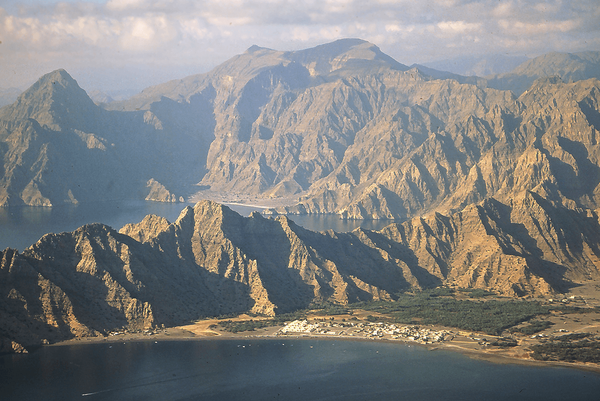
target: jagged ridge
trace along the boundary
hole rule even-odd
[[[546,295],[566,291],[574,283],[600,278],[600,227],[597,213],[579,209],[568,209],[550,202],[529,191],[507,205],[492,198],[450,216],[438,214],[391,225],[378,232],[360,229],[350,233],[310,232],[283,216],[267,219],[257,213],[245,218],[219,204],[206,200],[184,210],[175,223],[156,216],[147,216],[142,222],[125,226],[119,232],[100,224],[87,225],[71,233],[48,234],[21,254],[9,249],[2,253],[0,275],[2,327],[0,335],[7,347],[28,346],[78,336],[94,335],[126,325],[139,328],[160,324],[175,325],[205,316],[249,311],[269,315],[304,308],[315,302],[351,303],[364,300],[393,299],[399,292],[442,285],[489,289],[506,296]]]
[[[209,72],[151,87],[126,102],[112,102],[111,113],[96,106],[62,69],[43,77],[13,104],[0,110],[0,149],[4,172],[0,188],[0,205],[23,204],[45,206],[66,202],[131,198],[172,201],[191,193],[197,183],[216,192],[272,197],[303,195],[298,205],[278,211],[297,213],[338,213],[348,218],[410,218],[433,212],[453,212],[493,195],[504,202],[515,192],[530,190],[567,206],[598,207],[598,184],[593,178],[598,167],[598,80],[563,83],[549,77],[528,85],[528,92],[516,98],[511,92],[491,89],[491,81],[440,75],[397,63],[374,45],[359,39],[347,39],[292,53],[254,47]],[[598,53],[568,55],[552,54],[525,63],[513,73],[532,78],[556,72],[570,82],[594,76]],[[512,179],[519,174],[528,179]]]

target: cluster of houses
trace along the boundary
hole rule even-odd
[[[426,344],[452,340],[454,337],[454,333],[447,330],[436,331],[428,328],[423,328],[416,326],[405,326],[393,324],[361,322],[318,322],[310,323],[306,320],[296,320],[287,324],[277,332],[277,335],[297,334],[310,335],[337,336],[360,337],[376,339],[392,339],[410,341]]]
[[[108,336],[115,336],[131,334],[141,334],[149,336],[155,335],[161,333],[167,333],[167,332],[162,324],[162,328],[157,328],[159,327],[154,328],[142,329],[129,329],[124,326],[121,330],[113,331],[107,333]]]

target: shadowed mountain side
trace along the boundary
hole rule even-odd
[[[308,306],[312,302],[327,301],[341,303],[383,298],[390,298],[388,291],[395,292],[408,287],[397,268],[388,264],[378,255],[371,255],[371,260],[360,269],[358,261],[365,261],[364,252],[372,250],[362,246],[357,247],[322,233],[313,233],[298,226],[286,218],[266,219],[256,212],[249,218],[242,217],[225,206],[210,202],[200,202],[193,208],[186,208],[177,221],[152,238],[146,233],[142,234],[150,245],[169,255],[175,256],[200,266],[219,276],[240,282],[248,286],[254,303],[252,312],[270,314],[289,311]],[[374,269],[381,270],[384,278],[375,284],[361,276]],[[122,232],[131,235],[144,230],[140,226],[130,225],[123,228]],[[344,246],[344,251],[340,251],[339,246]],[[157,231],[151,225],[150,230]],[[394,275],[399,276],[391,280]],[[328,251],[330,245],[333,249]]]
[[[565,291],[573,283],[598,278],[600,274],[600,227],[595,213],[580,209],[573,210],[554,205],[533,193],[525,192],[511,202],[512,206],[503,204],[492,198],[478,205],[472,205],[449,217],[438,214],[425,218],[418,218],[399,225],[391,225],[379,232],[394,241],[409,247],[417,260],[416,265],[424,267],[444,284],[458,287],[491,289],[504,295],[548,294],[554,291]]]
[[[170,325],[188,321],[195,316],[210,314],[215,310],[219,313],[240,311],[228,305],[225,311],[219,311],[219,303],[204,284],[211,279],[208,274],[182,261],[174,262],[163,257],[160,252],[125,235],[119,233],[104,225],[86,225],[71,233],[49,234],[22,253],[40,273],[62,288],[78,307],[88,311],[86,324],[103,328],[130,325],[138,328],[151,326],[158,322]],[[89,301],[99,309],[89,315]],[[44,249],[56,250],[47,252],[47,258],[41,255]]]
[[[71,301],[64,291],[33,268],[24,257],[14,250],[8,249],[2,252],[0,271],[0,320],[2,324],[0,331],[0,352],[22,352],[24,349],[21,343],[30,346],[59,341],[74,336],[92,336],[100,334],[79,322]]]
[[[588,210],[567,208],[550,202],[531,192],[525,192],[506,204],[491,198],[449,216],[438,214],[390,225],[378,232],[361,229],[342,234],[331,231],[315,233],[302,228],[283,216],[267,219],[256,213],[246,218],[217,203],[204,201],[183,210],[176,222],[170,223],[161,217],[148,216],[139,223],[126,225],[119,232],[100,224],[86,225],[70,233],[48,234],[21,254],[9,249],[2,253],[0,272],[0,313],[5,324],[0,329],[0,337],[6,347],[18,350],[19,344],[28,346],[75,336],[93,335],[127,326],[140,328],[163,324],[171,326],[206,316],[246,312],[270,315],[308,307],[313,302],[347,303],[394,298],[399,292],[442,285],[490,290],[505,296],[543,296],[565,291],[571,286],[586,280],[600,279],[600,228],[598,215]]]
[[[19,96],[16,102],[0,110],[0,206],[22,205],[47,206],[70,203],[124,199],[144,199],[162,201],[176,201],[204,171],[209,141],[203,134],[211,128],[211,115],[206,109],[204,100],[199,96],[193,98],[193,113],[167,99],[152,105],[151,110],[125,113],[107,111],[97,106],[64,70],[58,70],[44,76]]]

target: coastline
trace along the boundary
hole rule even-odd
[[[219,330],[207,329],[215,320],[199,321],[194,324],[163,329],[159,333],[151,335],[136,333],[105,337],[88,337],[71,339],[52,344],[47,346],[67,346],[106,343],[131,342],[187,341],[249,340],[276,340],[280,339],[311,340],[374,342],[382,342],[407,346],[417,346],[426,348],[433,352],[438,350],[460,353],[470,358],[485,361],[496,364],[513,364],[527,366],[568,368],[588,371],[600,375],[600,365],[592,363],[553,361],[544,361],[533,359],[522,346],[506,349],[497,348],[493,349],[484,349],[484,347],[475,347],[473,343],[465,342],[465,337],[455,340],[426,344],[403,339],[381,338],[371,338],[358,336],[340,335],[324,335],[300,333],[286,334],[277,334],[285,326],[279,325],[253,331],[239,333],[231,333]]]

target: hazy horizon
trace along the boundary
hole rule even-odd
[[[553,51],[574,52],[600,49],[599,6],[595,1],[579,0],[570,2],[554,1],[447,1],[382,0],[372,1],[338,0],[310,1],[299,3],[283,0],[256,1],[252,0],[205,1],[111,0],[76,1],[32,0],[5,0],[0,8],[0,66],[4,73],[0,78],[0,88],[17,87],[24,90],[42,75],[58,68],[65,68],[86,91],[100,90],[109,94],[117,90],[135,92],[152,85],[194,74],[204,73],[253,45],[286,51],[303,49],[347,37],[361,38],[379,46],[383,52],[406,65],[490,54],[532,57]]]

